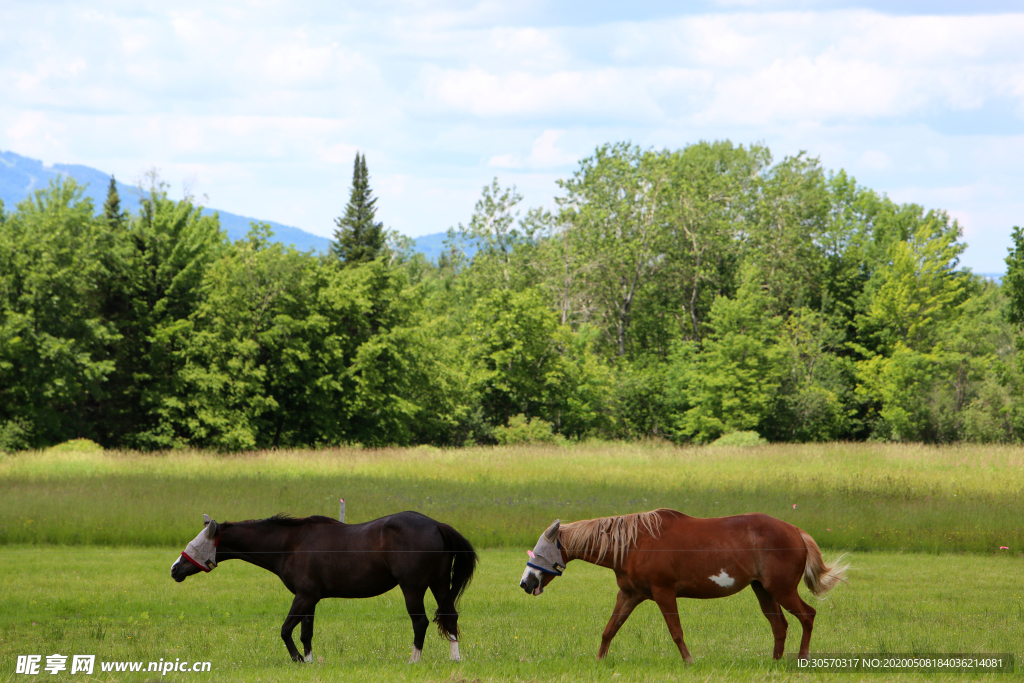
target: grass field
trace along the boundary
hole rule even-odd
[[[28,453],[0,458],[0,544],[27,543],[169,546],[193,537],[203,511],[221,521],[265,517],[276,513],[337,515],[338,496],[346,497],[348,521],[365,521],[400,510],[414,509],[454,525],[478,547],[529,547],[553,519],[573,520],[667,507],[700,517],[760,511],[805,528],[825,548],[995,552],[1003,545],[1018,553],[1024,545],[1024,449],[992,447],[934,448],[913,446],[847,444],[734,448],[679,448],[658,444],[617,444],[573,447],[521,448],[350,450],[260,453],[225,457],[192,452],[151,455],[108,453]]]
[[[0,681],[32,680],[14,672],[18,654],[95,654],[98,661],[210,660],[211,673],[42,675],[41,680],[475,681],[792,680],[968,680],[989,677],[954,674],[797,674],[770,660],[771,632],[750,591],[722,600],[679,602],[683,628],[697,664],[684,668],[655,605],[646,602],[627,622],[604,663],[593,660],[617,590],[611,572],[577,562],[538,599],[517,588],[527,550],[553,518],[573,520],[670,506],[699,517],[762,511],[803,527],[830,553],[852,550],[850,580],[822,602],[807,598],[819,611],[812,652],[972,652],[1024,654],[1024,449],[848,445],[686,448],[650,443],[537,448],[346,450],[259,453],[226,457],[194,452],[162,454],[51,452],[0,457]],[[346,497],[349,523],[412,508],[454,525],[480,549],[482,563],[462,606],[463,664],[449,663],[445,644],[431,631],[420,667],[406,665],[413,634],[399,593],[361,601],[325,600],[318,609],[313,666],[293,666],[277,633],[292,597],[275,576],[239,561],[225,563],[213,573],[175,584],[169,577],[170,564],[199,529],[203,511],[222,521],[265,517],[278,512],[336,515],[338,495]],[[798,646],[799,624],[790,616],[789,653]]]
[[[6,585],[0,600],[0,680],[28,679],[13,675],[16,654],[94,654],[102,661],[210,660],[212,672],[169,675],[170,680],[267,681],[344,681],[714,680],[783,679],[794,675],[770,659],[771,632],[750,590],[721,600],[679,600],[682,625],[697,664],[685,669],[653,602],[641,605],[618,635],[605,662],[594,661],[601,632],[613,606],[616,589],[611,571],[576,562],[539,597],[527,596],[517,587],[526,553],[513,550],[483,550],[479,572],[462,605],[463,663],[448,662],[447,645],[431,630],[420,667],[406,665],[413,633],[399,592],[367,600],[325,600],[318,607],[314,645],[315,665],[292,665],[277,633],[292,597],[274,575],[239,561],[225,562],[211,574],[191,577],[179,586],[170,579],[169,567],[180,548],[113,549],[15,546],[0,553],[0,572]],[[1024,619],[1019,558],[921,553],[856,553],[849,583],[835,589],[825,601],[808,598],[818,611],[811,652],[1024,652]],[[152,680],[152,675],[104,674],[100,680]],[[790,616],[789,652],[799,644],[800,625]],[[796,675],[802,678],[856,680],[849,675]],[[920,676],[921,680],[965,679],[961,676]]]

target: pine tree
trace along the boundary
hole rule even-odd
[[[357,153],[355,158],[351,194],[344,216],[336,219],[337,227],[331,247],[332,253],[345,267],[374,260],[384,248],[385,234],[382,222],[374,222],[376,198],[372,197],[368,179],[365,156]]]
[[[1006,274],[1002,279],[1002,289],[1007,294],[1008,303],[1006,317],[1009,322],[1024,328],[1024,230],[1018,226],[1013,226],[1011,235],[1013,243],[1005,260],[1007,269]],[[1024,334],[1018,338],[1018,347],[1024,351]]]
[[[104,216],[109,226],[114,229],[119,229],[123,227],[127,216],[126,212],[121,212],[119,196],[114,176],[112,174],[108,190],[108,194],[104,204]]]

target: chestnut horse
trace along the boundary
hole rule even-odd
[[[295,597],[280,634],[293,660],[303,661],[292,639],[293,629],[300,623],[305,662],[311,662],[314,611],[321,598],[365,598],[380,595],[399,585],[415,630],[411,663],[419,662],[429,621],[424,606],[424,594],[429,587],[437,603],[434,620],[441,634],[450,641],[450,658],[459,661],[457,602],[471,580],[478,558],[471,544],[452,527],[415,512],[402,512],[361,524],[346,524],[321,515],[297,519],[281,515],[261,520],[218,523],[204,514],[205,527],[171,567],[171,575],[177,583],[200,571],[209,572],[226,559],[240,559],[275,573]]]
[[[659,606],[673,640],[686,664],[694,662],[683,639],[676,602],[679,597],[702,599],[726,597],[751,586],[774,633],[774,659],[782,658],[788,625],[782,607],[798,618],[803,629],[799,657],[807,658],[816,611],[802,600],[797,589],[801,578],[814,595],[821,596],[845,578],[846,565],[826,564],[816,543],[807,533],[797,527],[764,514],[748,514],[716,518],[695,518],[667,508],[653,511],[560,524],[557,520],[543,533],[531,555],[519,586],[529,594],[538,595],[572,560],[579,559],[614,570],[619,590],[613,613],[603,633],[598,660],[607,654],[612,639],[632,612],[643,601],[651,599]]]

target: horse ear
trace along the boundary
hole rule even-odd
[[[209,525],[212,520],[211,519],[208,515],[204,513],[203,516],[204,522],[204,526],[205,526]]]
[[[216,521],[211,519],[206,529],[206,533],[205,534],[207,538],[215,538],[215,537],[219,531],[219,526]]]
[[[560,520],[556,520],[543,534],[544,538],[550,542],[554,542],[557,537],[558,532],[560,527]]]

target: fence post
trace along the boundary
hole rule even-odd
[[[345,501],[342,497],[340,500],[339,515],[339,521],[344,523],[345,519]]]

